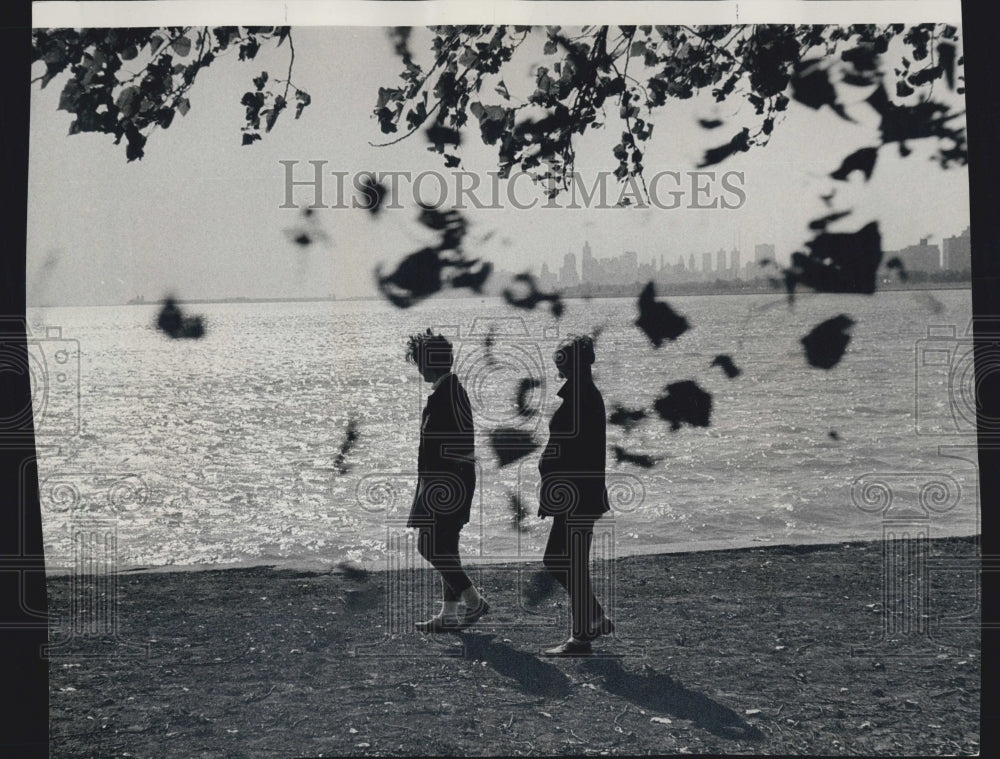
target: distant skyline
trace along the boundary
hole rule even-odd
[[[428,152],[421,134],[384,149],[368,144],[385,141],[371,113],[379,87],[393,85],[401,68],[383,29],[350,27],[295,28],[295,82],[314,98],[298,121],[287,113],[263,140],[249,147],[240,146],[241,94],[261,70],[284,71],[288,67],[287,48],[265,48],[251,64],[222,58],[198,76],[188,114],[150,136],[145,159],[130,164],[109,135],[67,135],[71,115],[57,109],[62,78],[32,92],[28,238],[28,305],[123,303],[141,294],[150,301],[170,292],[182,298],[351,297],[375,294],[373,267],[390,267],[432,238],[415,220],[417,211],[408,197],[374,217],[361,208],[319,209],[313,217],[329,239],[305,248],[293,244],[290,233],[304,221],[300,210],[280,207],[285,199],[285,162],[327,161],[330,172],[395,171],[446,173],[439,156]],[[746,201],[735,208],[544,208],[468,208],[467,255],[482,256],[507,271],[559,269],[566,251],[580,251],[586,240],[603,255],[635,250],[642,260],[710,255],[739,243],[743,263],[752,259],[755,245],[773,243],[779,263],[811,237],[808,222],[831,211],[819,198],[835,184],[828,177],[845,155],[876,140],[877,126],[860,92],[845,107],[856,123],[848,123],[827,110],[812,111],[793,102],[766,147],[739,154],[712,168],[719,174],[741,172]],[[968,227],[968,174],[965,168],[943,170],[930,160],[928,146],[915,142],[913,155],[903,160],[893,145],[882,148],[872,180],[837,183],[836,207],[854,211],[830,230],[852,232],[871,220],[879,220],[885,250],[897,250],[925,236],[938,243]],[[693,171],[702,155],[753,114],[737,97],[719,105],[710,95],[670,104],[654,116],[657,126],[645,158],[647,174]],[[611,115],[606,128],[579,138],[576,168],[587,182],[615,165],[610,151],[619,130]],[[482,146],[474,123],[465,130],[461,169],[487,181],[496,168],[496,147]],[[531,67],[544,59],[531,51],[511,62],[505,81],[512,93],[529,85]],[[710,132],[697,127],[698,118],[721,118],[727,126]],[[416,52],[426,48],[426,33],[416,29],[411,45]],[[527,181],[517,192],[532,197]]]

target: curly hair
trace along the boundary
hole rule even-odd
[[[409,336],[407,340],[406,361],[421,368],[433,368],[449,370],[453,362],[453,352],[451,342],[442,335],[433,333],[429,327],[424,333],[417,333]]]

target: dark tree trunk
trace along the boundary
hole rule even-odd
[[[981,598],[996,598],[999,554],[996,530],[991,528],[994,508],[1000,503],[1000,302],[1000,226],[997,215],[1000,204],[1000,158],[997,135],[1000,113],[996,80],[996,27],[988,17],[987,6],[967,1],[962,3],[967,96],[970,193],[970,220],[975,359],[979,427],[978,446],[982,570],[981,579]],[[982,604],[982,672],[992,671],[998,656],[990,644],[995,642],[1000,619],[995,606]],[[984,754],[989,752],[990,741],[984,740]],[[991,720],[985,719],[983,725],[988,726]]]
[[[30,6],[24,2],[5,7],[5,19],[0,31],[0,73],[3,78],[3,103],[0,107],[0,160],[5,188],[2,227],[6,243],[2,258],[0,282],[0,489],[0,649],[3,662],[0,679],[6,694],[0,725],[0,755],[24,757],[48,756],[48,664],[41,651],[47,640],[47,602],[32,407],[25,320],[25,291],[30,29]]]

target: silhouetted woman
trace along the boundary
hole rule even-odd
[[[418,462],[418,482],[407,525],[418,529],[418,549],[421,555],[440,572],[443,592],[442,607],[437,615],[415,625],[420,632],[441,632],[459,630],[472,624],[488,611],[489,607],[463,569],[459,556],[459,537],[461,529],[469,520],[475,483],[474,434],[471,406],[466,392],[452,370],[453,356],[451,343],[444,337],[428,331],[409,337],[406,360],[415,364],[424,380],[432,385],[432,391],[422,412]],[[459,601],[465,604],[464,613],[458,614]]]
[[[592,590],[589,562],[595,520],[610,509],[605,484],[606,433],[605,408],[601,394],[593,382],[591,367],[595,360],[593,340],[588,336],[577,336],[563,343],[553,356],[560,376],[567,380],[557,393],[563,400],[550,421],[548,442],[539,463],[541,478],[539,516],[552,518],[553,522],[543,558],[545,567],[570,594],[572,627],[570,639],[544,653],[549,656],[581,655],[591,653],[591,640],[613,631],[613,624],[606,617]]]

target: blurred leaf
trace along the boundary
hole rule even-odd
[[[627,451],[620,446],[616,445],[612,448],[617,463],[629,463],[647,469],[651,468],[662,459],[643,454],[638,454]]]
[[[608,420],[612,424],[622,427],[627,433],[633,430],[638,424],[642,420],[646,417],[646,411],[643,409],[628,409],[620,404],[616,404],[613,411]]]
[[[181,57],[185,57],[190,53],[191,47],[191,40],[186,36],[181,36],[172,42],[171,45],[172,49]]]
[[[665,389],[667,393],[654,401],[654,408],[662,419],[670,423],[672,431],[676,431],[684,424],[697,427],[709,427],[712,404],[712,396],[697,385],[694,381],[686,380],[668,384]]]
[[[869,147],[860,149],[846,157],[839,168],[831,174],[832,179],[842,181],[846,181],[851,173],[856,170],[863,173],[866,181],[869,180],[872,174],[878,153],[878,147]]]
[[[847,316],[842,314],[819,324],[801,340],[805,350],[808,363],[814,367],[828,370],[840,362],[850,340],[850,336],[846,332],[855,322]]]
[[[659,348],[665,340],[675,340],[690,328],[686,319],[672,310],[666,303],[656,301],[654,282],[650,281],[643,289],[638,300],[639,316],[635,323],[647,336],[655,347]]]
[[[741,371],[734,363],[731,357],[727,355],[719,354],[713,360],[710,366],[719,366],[725,373],[728,379],[732,379],[740,375]]]
[[[498,460],[498,464],[501,468],[509,465],[529,455],[540,446],[533,438],[530,432],[514,428],[496,428],[490,432],[489,438],[491,447]]]

